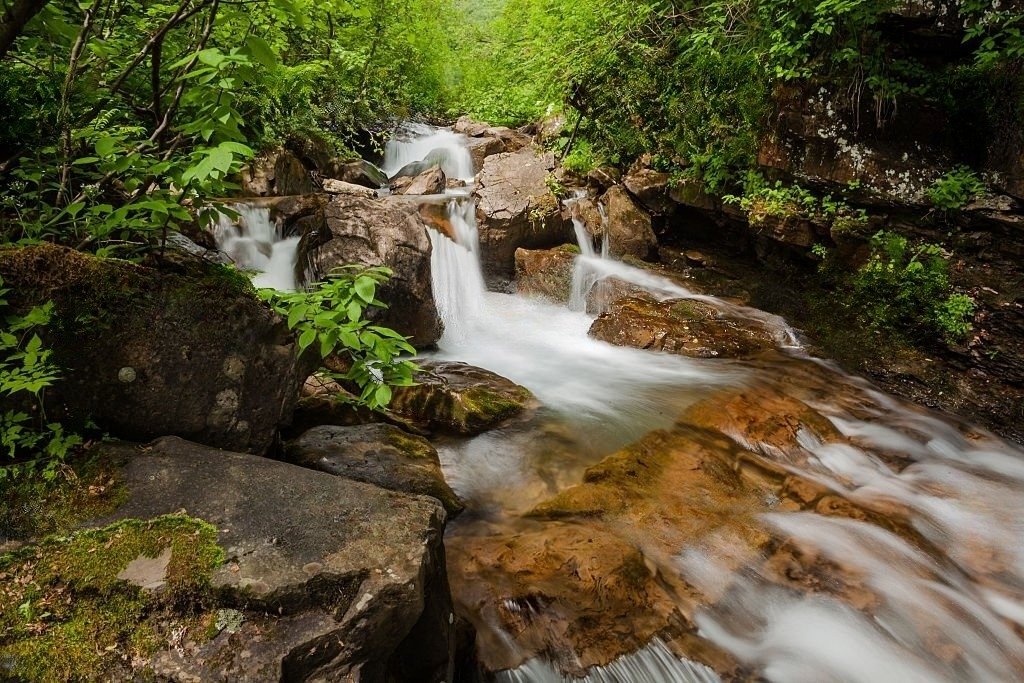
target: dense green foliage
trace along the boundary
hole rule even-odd
[[[375,297],[377,289],[392,273],[386,268],[361,269],[353,267],[337,270],[312,290],[290,293],[262,289],[261,294],[280,313],[287,318],[288,326],[297,333],[300,350],[313,349],[323,360],[340,353],[349,368],[338,379],[354,384],[359,390],[359,401],[373,409],[387,408],[392,396],[392,386],[410,386],[413,382],[413,373],[418,369],[414,364],[399,357],[404,354],[415,355],[415,350],[403,337],[392,330],[371,324],[365,314],[369,308],[383,309],[387,305]]]
[[[411,113],[441,109],[448,64],[444,24],[449,14],[447,0],[374,0],[370,2],[279,0],[231,3],[220,0],[185,0],[169,3],[140,3],[135,0],[53,1],[29,24],[11,52],[0,61],[0,97],[7,104],[0,113],[0,235],[10,241],[48,239],[107,253],[114,248],[132,254],[172,229],[211,217],[210,198],[228,196],[234,188],[231,178],[257,149],[282,142],[315,147],[326,155],[342,154],[362,132]]]
[[[986,190],[985,185],[976,173],[965,167],[960,167],[946,174],[934,183],[927,193],[928,199],[938,208],[944,210],[954,210],[962,208],[972,200],[985,194]]]
[[[841,302],[857,313],[864,324],[883,332],[899,335],[910,340],[928,343],[937,337],[947,343],[955,344],[964,341],[972,329],[976,303],[971,297],[955,290],[949,278],[948,255],[939,245],[927,243],[912,244],[908,239],[895,233],[882,231],[871,239],[871,253],[869,259],[852,274],[834,273]],[[827,249],[819,247],[814,251],[823,258],[826,269],[832,256]]]
[[[645,151],[659,152],[714,189],[739,182],[756,161],[758,141],[767,130],[778,98],[827,83],[840,85],[840,98],[859,125],[882,127],[895,113],[904,97],[938,101],[956,97],[956,87],[986,82],[1019,65],[1024,54],[1021,13],[981,0],[961,3],[947,21],[964,42],[963,57],[940,69],[920,63],[903,48],[906,34],[885,28],[902,6],[890,0],[714,0],[707,2],[592,0],[558,3],[548,0],[508,0],[499,18],[472,34],[484,40],[465,52],[465,63],[476,65],[462,73],[463,107],[481,117],[505,123],[523,123],[551,112],[564,112],[569,120],[563,145],[579,123],[577,137],[591,142],[607,162],[626,161]]]

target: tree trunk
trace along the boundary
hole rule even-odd
[[[3,12],[0,18],[0,59],[7,53],[28,22],[45,7],[49,0],[0,0],[3,8]]]

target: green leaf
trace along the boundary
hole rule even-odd
[[[271,69],[277,66],[277,58],[272,48],[266,40],[258,36],[249,36],[246,40],[246,46],[250,54],[254,60],[266,68]]]
[[[116,140],[112,137],[108,135],[101,138],[95,143],[95,152],[101,157],[105,157],[110,155],[114,152],[116,145]]]
[[[309,307],[308,305],[299,305],[293,307],[289,312],[287,322],[289,329],[295,329],[298,324],[304,319],[308,311]]]
[[[356,293],[362,300],[368,304],[373,301],[376,289],[376,282],[371,278],[367,276],[361,276],[355,280],[354,287]]]
[[[300,335],[298,342],[300,351],[303,351],[315,342],[317,335],[316,330],[312,328],[309,328]]]

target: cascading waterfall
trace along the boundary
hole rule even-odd
[[[446,339],[466,339],[474,323],[480,320],[484,307],[485,285],[479,263],[479,248],[475,220],[475,202],[469,198],[452,198],[448,204],[448,218],[454,233],[454,242],[433,229],[428,229],[432,247],[432,286],[439,314],[445,323]]]
[[[475,174],[473,160],[466,146],[467,138],[450,130],[435,128],[422,124],[408,123],[403,125],[386,145],[382,169],[391,178],[408,164],[418,162],[437,163],[448,177],[471,182]]]
[[[269,209],[246,204],[237,204],[229,208],[239,215],[237,219],[224,214],[220,215],[214,233],[218,248],[229,256],[240,270],[257,272],[252,281],[257,288],[271,288],[283,291],[294,291],[298,286],[295,275],[296,256],[300,237],[282,237],[280,226],[271,222]]]
[[[436,355],[488,368],[531,389],[544,408],[531,418],[467,440],[440,443],[438,448],[448,481],[475,512],[455,521],[448,530],[463,537],[517,531],[522,514],[557,491],[579,482],[586,467],[654,429],[666,427],[712,387],[740,383],[803,388],[799,396],[846,440],[827,444],[802,431],[793,450],[782,450],[741,431],[722,431],[750,452],[764,454],[778,467],[898,524],[908,524],[928,550],[871,521],[830,516],[816,508],[799,512],[772,511],[756,517],[762,531],[825,562],[822,590],[803,593],[779,586],[770,565],[734,563],[737,542],[727,531],[715,532],[656,566],[658,572],[672,572],[710,600],[694,614],[699,636],[727,652],[757,677],[781,683],[1021,680],[1024,669],[1024,520],[1024,452],[982,432],[960,428],[878,391],[869,384],[803,353],[792,330],[776,316],[693,293],[672,280],[609,258],[606,240],[599,254],[584,224],[577,223],[576,289],[571,308],[485,290],[480,266],[473,201],[464,197],[448,200],[454,240],[432,231],[434,293],[447,329]],[[588,337],[587,295],[597,282],[619,279],[661,298],[702,299],[730,316],[756,319],[772,328],[785,352],[753,362],[703,361],[612,346]],[[719,680],[711,669],[676,657],[665,643],[654,638],[647,646],[573,680],[706,683]],[[571,680],[521,645],[498,623],[486,623],[498,636],[490,641],[521,655],[522,665],[496,674],[503,683],[560,683]],[[832,582],[852,581],[875,601],[856,607],[828,593]],[[572,453],[553,464],[541,434],[571,435]],[[646,528],[618,530],[640,548],[648,541]]]

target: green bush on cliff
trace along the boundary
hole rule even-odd
[[[967,295],[954,292],[949,277],[946,256],[939,245],[926,243],[912,246],[906,238],[893,233],[879,232],[871,240],[872,256],[853,276],[853,304],[862,312],[869,323],[877,328],[913,335],[936,333],[949,343],[961,342],[972,329],[971,322],[975,309],[974,301]]]
[[[569,120],[582,119],[577,138],[588,140],[609,162],[627,161],[643,152],[661,152],[684,159],[688,175],[702,179],[711,190],[730,189],[756,162],[760,144],[771,132],[780,103],[788,111],[821,96],[831,102],[830,120],[852,119],[851,128],[885,127],[908,100],[941,101],[949,96],[948,73],[970,64],[994,72],[1019,73],[1024,55],[1024,14],[1013,3],[967,0],[956,5],[956,22],[936,11],[942,30],[956,32],[964,44],[963,55],[950,55],[949,70],[916,58],[897,29],[899,9],[891,0],[831,0],[807,2],[788,0],[714,0],[697,4],[662,0],[578,0],[555,5],[549,0],[507,0],[500,15],[490,12],[462,37],[458,75],[462,109],[481,117],[522,124],[556,110],[566,113]]]
[[[969,168],[961,166],[947,173],[933,183],[926,193],[928,198],[937,208],[948,211],[961,209],[974,199],[983,196],[986,191],[985,184],[977,174]]]
[[[403,336],[392,330],[372,324],[366,317],[366,312],[373,308],[385,308],[386,304],[376,298],[377,288],[391,276],[391,270],[382,267],[368,268],[351,266],[337,269],[310,291],[288,292],[266,289],[260,291],[260,296],[287,319],[288,326],[297,333],[300,350],[312,349],[323,360],[340,354],[348,368],[336,378],[356,384],[359,391],[359,401],[372,409],[385,409],[392,399],[392,386],[411,386],[417,366],[401,358],[402,354],[414,355],[416,351]]]

